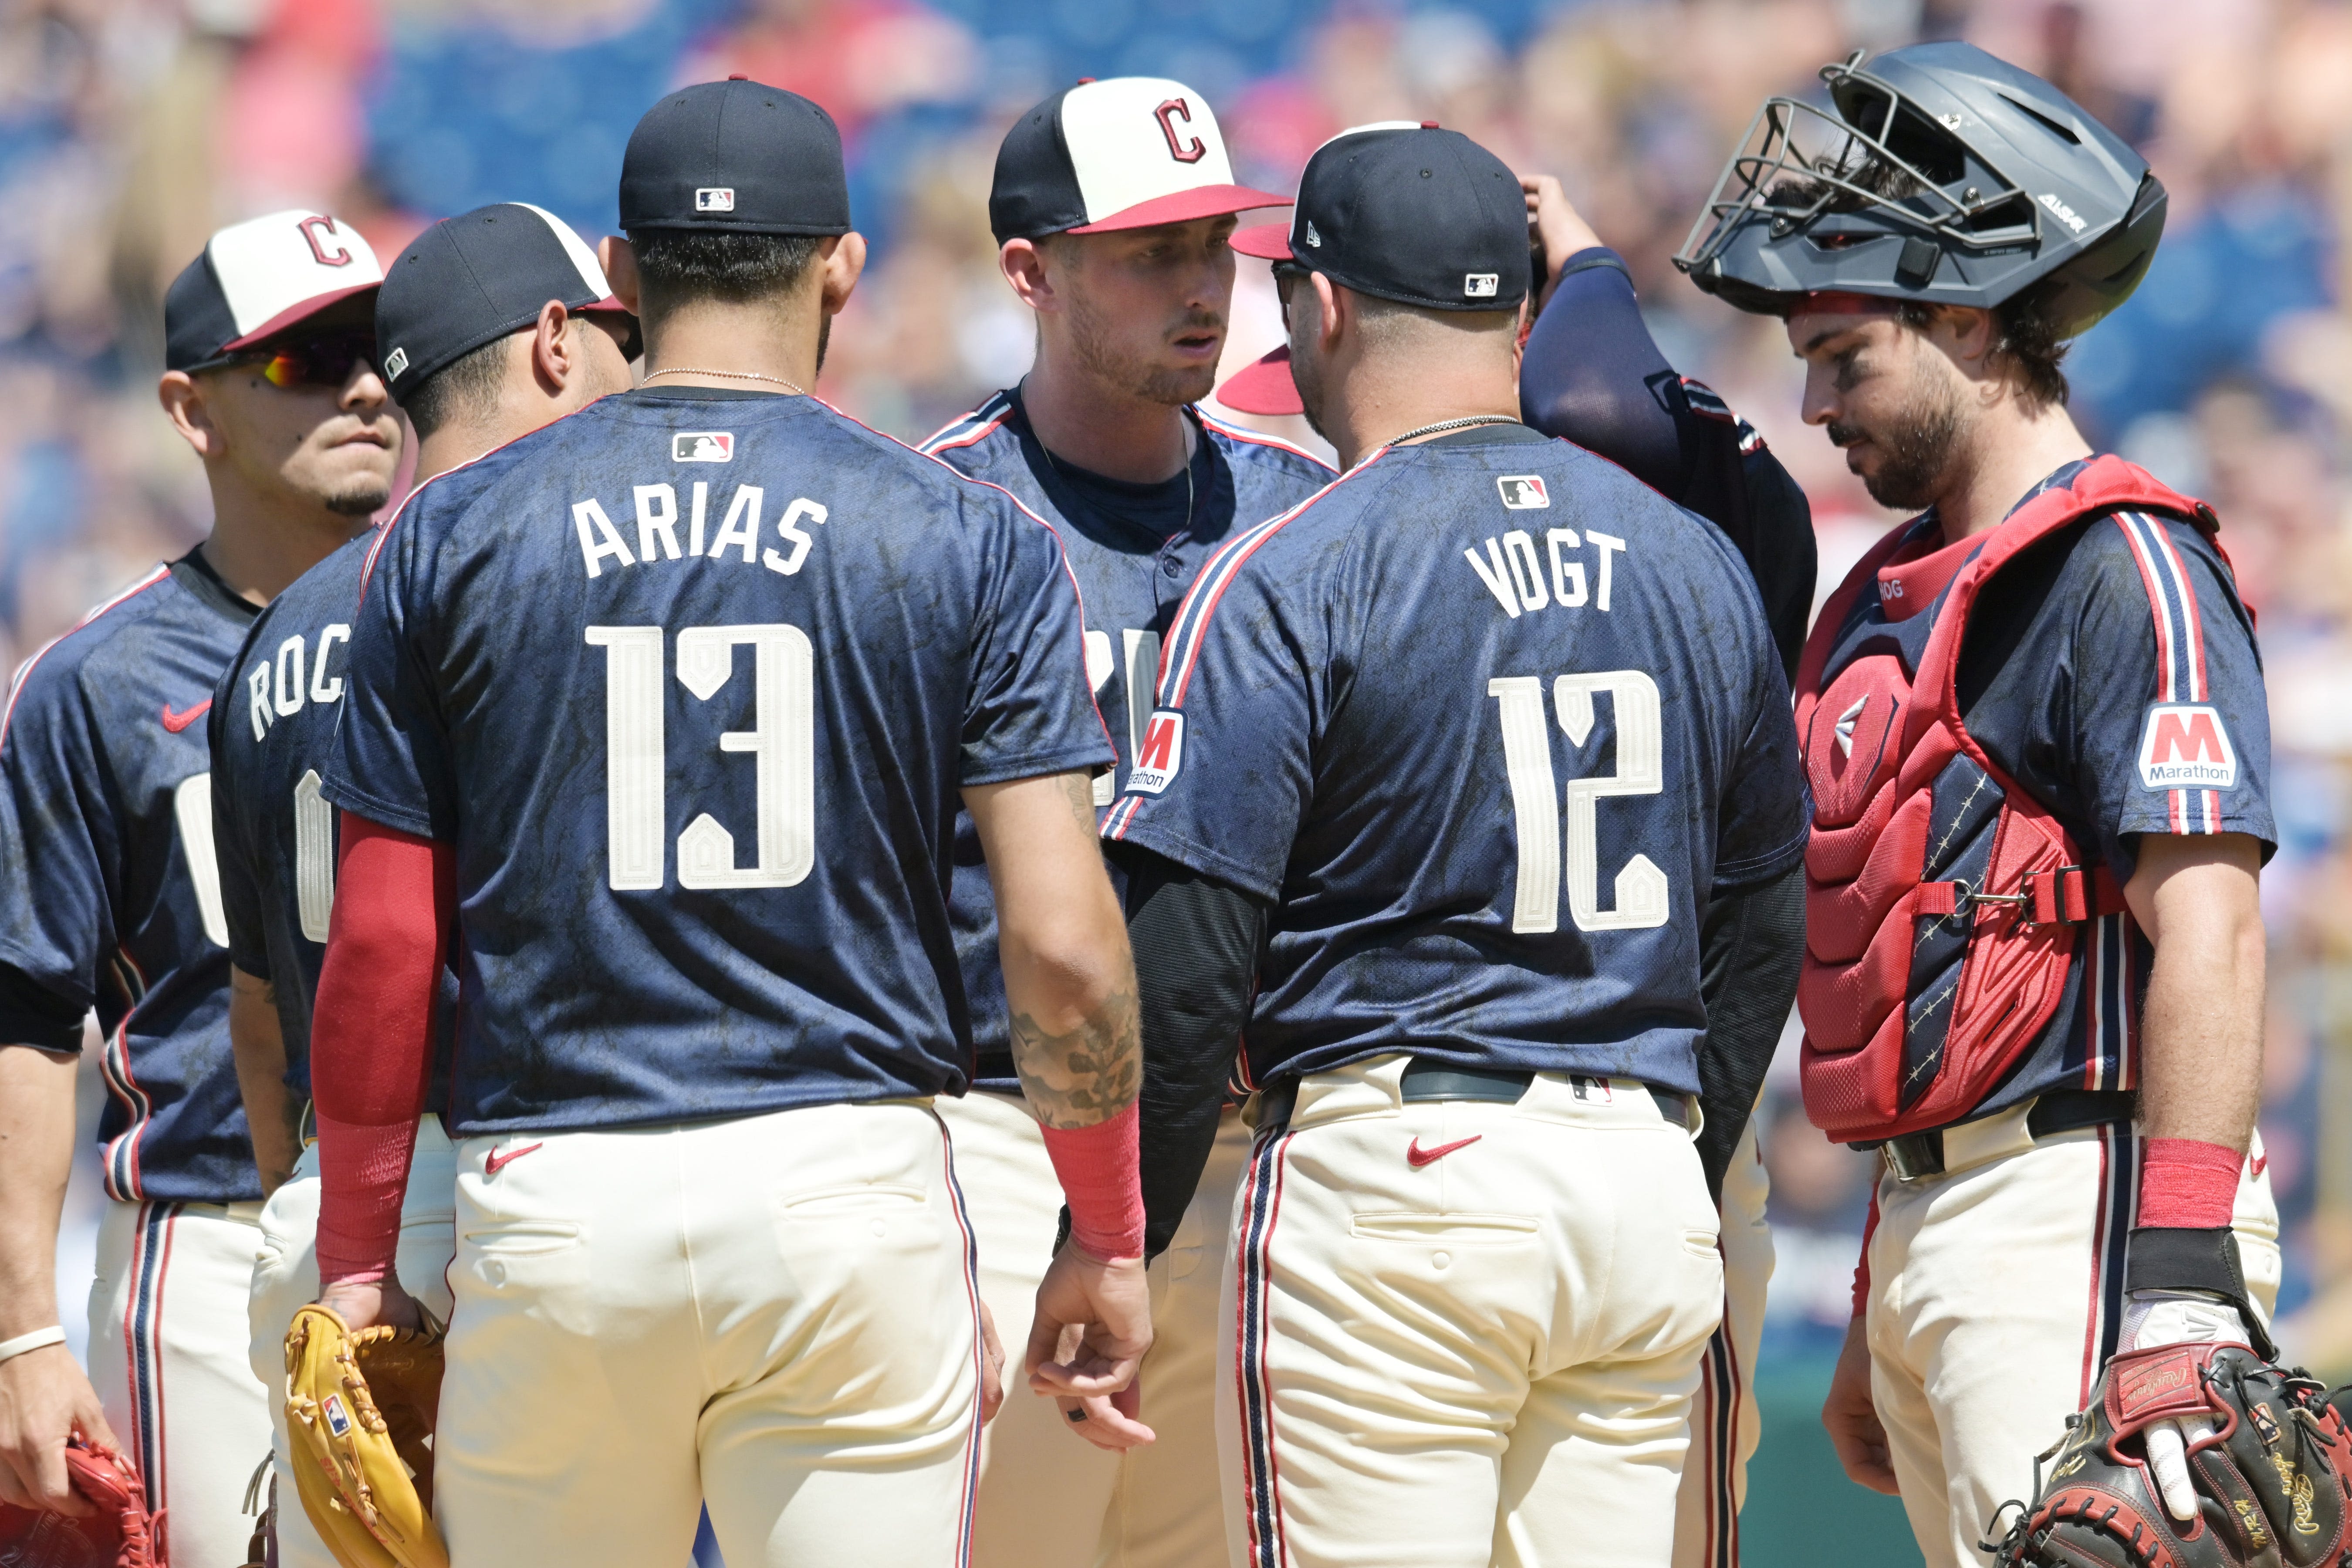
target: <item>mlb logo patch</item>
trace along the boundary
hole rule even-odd
[[[1136,761],[1128,776],[1127,788],[1139,793],[1154,795],[1163,792],[1180,773],[1182,759],[1184,718],[1181,712],[1162,710],[1152,712]]]
[[[697,189],[695,194],[696,210],[699,213],[730,213],[735,210],[735,190],[731,187],[705,187]]]
[[[680,432],[673,435],[673,462],[731,462],[735,437],[730,432]]]
[[[2147,714],[2137,764],[2144,787],[2153,790],[2233,788],[2239,765],[2222,716],[2210,704],[2153,704]]]
[[[1538,476],[1498,476],[1496,481],[1503,503],[1508,510],[1549,509],[1549,501],[1544,479]]]
[[[409,357],[404,348],[396,348],[384,359],[383,368],[387,380],[397,379],[408,365]]]
[[[331,1394],[321,1402],[321,1410],[333,1435],[339,1437],[349,1436],[352,1426],[351,1419],[339,1394]]]
[[[1498,292],[1499,274],[1465,274],[1465,293],[1466,298],[1496,298]]]

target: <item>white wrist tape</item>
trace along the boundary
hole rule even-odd
[[[53,1325],[0,1342],[0,1364],[26,1353],[66,1342],[67,1336],[62,1325]]]

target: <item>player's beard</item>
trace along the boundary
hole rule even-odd
[[[1118,325],[1094,307],[1083,289],[1073,290],[1068,318],[1072,346],[1081,364],[1097,377],[1138,400],[1181,407],[1206,397],[1215,386],[1214,364],[1187,370],[1155,363],[1148,355],[1134,353],[1118,342]],[[1222,314],[1207,311],[1191,311],[1170,330],[1170,335],[1185,331],[1220,331],[1225,324]]]
[[[1302,405],[1302,415],[1315,433],[1326,441],[1337,445],[1324,419],[1324,384],[1319,359],[1316,354],[1312,332],[1304,335],[1308,341],[1303,348],[1299,336],[1291,339],[1290,371]]]
[[[1963,420],[1959,397],[1953,390],[1925,382],[1911,401],[1877,429],[1832,420],[1826,429],[1832,441],[1843,447],[1865,436],[1880,449],[1881,462],[1875,473],[1864,476],[1865,489],[1879,505],[1896,510],[1919,510],[1930,505],[1942,491],[1959,448]]]
[[[390,485],[372,475],[352,477],[335,485],[321,499],[328,510],[341,516],[365,518],[381,510],[392,497]]]

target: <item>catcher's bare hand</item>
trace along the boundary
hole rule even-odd
[[[64,1449],[68,1436],[79,1435],[89,1447],[115,1453],[120,1447],[104,1417],[98,1394],[68,1349],[61,1343],[18,1355],[0,1365],[0,1501],[83,1518],[95,1510],[70,1485]]]
[[[1566,260],[1580,251],[1599,247],[1604,242],[1569,202],[1559,180],[1553,175],[1520,175],[1520,181],[1525,196],[1530,229],[1542,249],[1545,259],[1545,283],[1535,307],[1539,312],[1556,289]]]
[[[1135,1418],[1139,1397],[1131,1387],[1141,1359],[1151,1341],[1145,1262],[1139,1258],[1104,1261],[1068,1243],[1057,1253],[1040,1286],[1024,1364],[1032,1392],[1072,1401],[1087,1419],[1068,1424],[1091,1429],[1080,1434],[1099,1446],[1126,1447],[1154,1441],[1155,1434]]]
[[[1006,1358],[991,1312],[984,1301],[979,1307],[982,1362],[979,1394],[983,1426],[992,1421],[1001,1408],[1004,1398],[1003,1369]]]
[[[421,1330],[426,1321],[419,1303],[403,1289],[395,1274],[388,1273],[381,1282],[339,1281],[326,1287],[318,1298],[319,1303],[334,1310],[352,1331],[383,1324],[396,1329]]]
[[[1871,1357],[1865,1333],[1865,1320],[1858,1315],[1851,1321],[1822,1411],[1822,1420],[1845,1474],[1855,1483],[1885,1495],[1898,1494],[1888,1440],[1875,1411],[1871,1390]]]

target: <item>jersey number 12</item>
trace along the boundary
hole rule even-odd
[[[1663,789],[1661,699],[1653,679],[1639,670],[1558,676],[1551,687],[1559,727],[1580,747],[1594,723],[1593,694],[1606,690],[1613,700],[1617,767],[1613,775],[1571,779],[1566,786],[1564,831],[1546,718],[1542,679],[1531,676],[1491,679],[1487,689],[1499,704],[1506,763],[1514,801],[1518,858],[1512,931],[1523,933],[1551,933],[1559,928],[1558,902],[1564,868],[1573,923],[1581,931],[1643,929],[1664,925],[1668,913],[1667,878],[1646,856],[1636,853],[1614,876],[1615,909],[1599,908],[1598,800],[1605,796],[1654,795]]]

